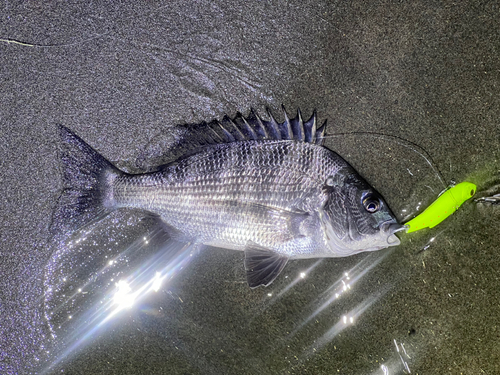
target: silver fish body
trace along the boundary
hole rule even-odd
[[[245,265],[250,286],[269,285],[282,270],[289,258],[342,257],[365,251],[372,251],[399,244],[399,240],[394,234],[400,227],[384,200],[352,167],[337,154],[316,143],[304,123],[297,117],[299,128],[311,141],[288,139],[294,137],[269,137],[269,130],[265,136],[250,139],[208,144],[150,173],[132,175],[119,171],[65,127],[60,130],[67,146],[62,158],[66,165],[65,180],[72,194],[62,194],[54,221],[60,229],[62,220],[69,222],[65,229],[78,226],[90,220],[98,208],[109,211],[118,208],[138,208],[157,215],[163,222],[168,233],[177,240],[245,251]],[[81,193],[77,211],[75,214],[75,196]],[[81,181],[87,181],[83,193]],[[98,166],[89,170],[88,163]],[[79,153],[86,157],[74,157]],[[289,125],[295,123],[287,119]]]

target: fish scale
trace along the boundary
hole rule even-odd
[[[294,238],[291,224],[278,219],[262,206],[278,210],[288,211],[319,208],[324,199],[316,194],[317,199],[305,201],[304,196],[314,196],[318,191],[319,181],[324,181],[328,176],[336,173],[339,168],[332,159],[328,164],[315,162],[320,158],[324,158],[325,148],[308,143],[291,141],[277,143],[273,141],[245,141],[213,146],[214,150],[206,149],[203,153],[191,156],[146,177],[125,175],[118,178],[113,185],[113,195],[118,206],[144,209],[157,214],[167,223],[191,240],[207,243],[216,243],[224,247],[242,248],[250,241],[278,251],[282,244]]]

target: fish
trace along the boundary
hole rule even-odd
[[[326,121],[318,127],[316,110],[306,122],[299,109],[295,118],[289,118],[283,106],[284,122],[278,122],[268,110],[268,119],[264,119],[253,108],[246,117],[239,113],[233,118],[226,116],[220,121],[216,120],[191,126],[187,136],[177,142],[183,154],[167,163],[145,173],[131,174],[117,168],[67,127],[59,125],[61,143],[60,158],[62,162],[63,188],[54,211],[51,226],[53,234],[72,233],[118,209],[139,209],[157,218],[170,238],[187,243],[244,251],[244,264],[248,285],[252,288],[269,285],[276,279],[290,259],[345,257],[362,252],[378,250],[401,244],[395,233],[403,229],[381,195],[372,187],[338,154],[324,146]]]

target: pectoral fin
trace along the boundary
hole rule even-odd
[[[248,284],[252,289],[262,285],[267,286],[271,284],[281,272],[285,266],[288,260],[288,257],[276,253],[267,249],[260,247],[257,245],[251,244],[245,250],[245,259],[244,261]]]

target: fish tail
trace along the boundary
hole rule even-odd
[[[116,177],[124,174],[69,129],[60,125],[59,132],[63,145],[60,155],[63,167],[63,188],[53,215],[50,230],[53,235],[60,235],[72,232],[101,219],[115,209],[116,205],[113,196],[113,182]]]

